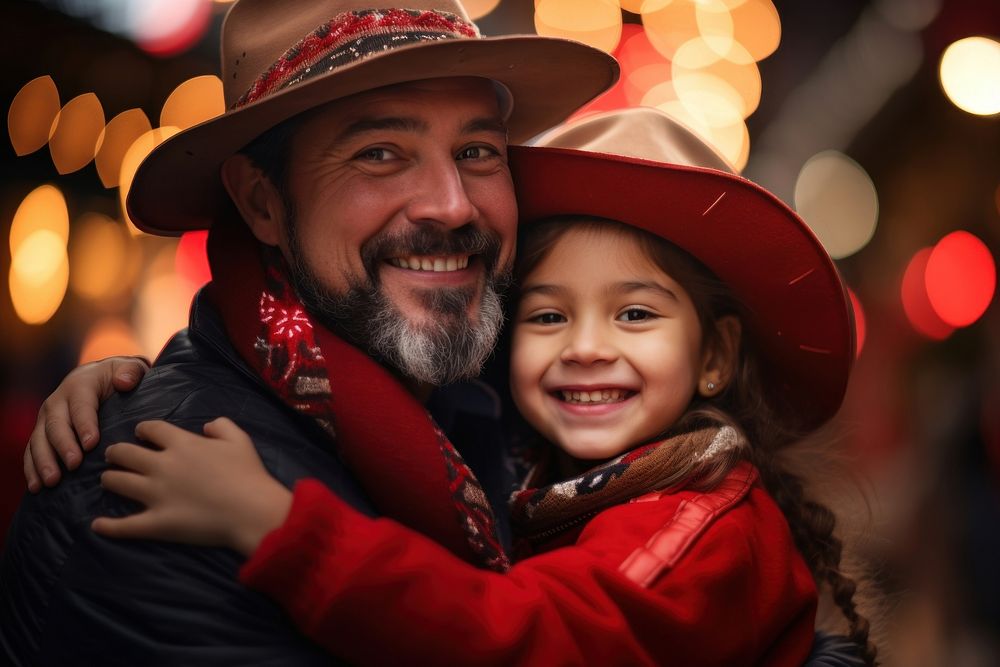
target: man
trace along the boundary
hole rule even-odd
[[[475,376],[493,347],[500,324],[499,298],[513,257],[516,210],[505,156],[507,135],[521,141],[554,124],[613,83],[618,69],[610,56],[573,42],[535,37],[480,38],[457,1],[414,2],[405,10],[374,10],[347,0],[242,0],[233,6],[223,27],[222,66],[228,113],[178,135],[154,151],[137,172],[128,200],[131,218],[146,231],[169,234],[209,227],[214,281],[192,304],[190,326],[168,344],[136,392],[115,396],[101,407],[102,445],[132,439],[137,421],[162,418],[194,431],[216,416],[228,416],[250,433],[269,471],[288,486],[304,476],[317,477],[359,510],[403,521],[477,564],[502,568],[504,555],[486,496],[501,494],[501,485],[481,484],[423,410],[434,386]],[[88,524],[97,515],[123,515],[135,507],[99,489],[103,457],[94,453],[58,488],[26,499],[14,520],[0,572],[0,643],[13,664],[326,664],[330,659],[300,635],[274,605],[237,583],[240,558],[227,551],[98,538]],[[480,469],[498,468],[499,449],[479,442]],[[453,408],[438,422],[476,428],[478,421]]]

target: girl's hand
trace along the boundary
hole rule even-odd
[[[142,503],[146,508],[141,512],[122,518],[99,517],[92,522],[92,529],[106,537],[155,539],[200,545],[230,547],[246,555],[251,554],[265,535],[283,522],[291,505],[292,493],[269,475],[260,460],[249,436],[229,419],[221,418],[205,424],[203,437],[162,421],[141,422],[136,428],[136,437],[159,446],[157,451],[134,444],[120,443],[106,448],[106,459],[120,468],[102,473],[101,483],[104,488]]]
[[[134,389],[149,367],[148,362],[140,357],[111,357],[95,362],[85,364],[71,371],[41,406],[35,425],[24,452],[23,469],[28,488],[33,493],[37,493],[43,485],[51,487],[58,483],[61,476],[57,455],[70,471],[74,469],[82,462],[83,452],[91,450],[99,441],[97,412],[99,405],[116,391],[122,392]]]

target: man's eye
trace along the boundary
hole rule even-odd
[[[467,160],[482,159],[492,157],[499,155],[497,150],[487,146],[471,146],[466,148],[465,148],[457,154],[456,159],[461,160]]]
[[[621,321],[626,321],[631,322],[642,321],[654,318],[656,316],[649,311],[641,308],[630,308],[621,313],[618,318]]]
[[[533,316],[528,321],[539,324],[548,325],[561,323],[565,321],[565,317],[564,317],[558,313],[548,312]]]
[[[370,148],[363,151],[356,156],[356,159],[358,159],[377,162],[392,159],[396,157],[395,153],[386,148]]]

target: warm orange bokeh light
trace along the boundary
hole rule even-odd
[[[88,332],[83,342],[78,363],[82,364],[103,359],[110,356],[121,355],[141,355],[143,351],[136,338],[134,331],[126,322],[115,318],[102,319],[94,324]]]
[[[183,130],[208,120],[224,113],[225,107],[222,81],[215,75],[205,75],[192,78],[178,85],[164,103],[160,116],[160,127],[171,126]]]
[[[620,7],[616,0],[536,0],[534,20],[536,31],[539,35],[568,38],[580,41],[610,53],[618,46],[622,32],[622,17]]]
[[[9,275],[9,287],[12,304],[17,315],[24,323],[36,325],[44,324],[52,317],[62,303],[67,288],[69,268],[65,242],[59,235],[48,229],[40,229],[30,234],[19,246],[12,259]]]
[[[113,188],[119,185],[121,164],[127,150],[138,138],[152,129],[151,123],[144,112],[139,109],[129,109],[115,116],[107,125],[101,136],[95,159],[95,165],[104,187]]]
[[[73,237],[69,247],[70,267],[70,287],[74,293],[84,298],[95,301],[112,300],[124,294],[134,283],[141,261],[141,251],[135,244],[124,224],[97,213],[86,213],[74,222]]]
[[[734,29],[733,37],[743,48],[739,53],[745,53],[751,60],[759,61],[771,55],[779,46],[781,35],[781,26],[778,12],[771,0],[744,0],[740,2],[730,2]],[[730,56],[733,60],[740,62],[738,57]]]
[[[54,164],[59,174],[67,174],[83,168],[93,160],[98,140],[105,127],[105,117],[103,107],[95,94],[87,93],[71,99],[57,115],[55,129],[49,141],[50,152]]]
[[[121,164],[119,194],[122,215],[128,224],[130,230],[135,234],[141,233],[128,216],[126,205],[127,195],[136,171],[144,158],[158,145],[178,132],[177,127],[161,127],[149,131],[139,137],[126,152]]]
[[[48,142],[55,119],[60,109],[59,93],[51,76],[43,76],[32,80],[23,86],[14,98],[8,111],[8,130],[11,142],[17,155],[22,156],[33,152],[43,147]]]
[[[980,318],[993,299],[996,285],[996,268],[991,252],[983,242],[971,233],[964,231],[956,231],[942,238],[933,249],[928,260],[925,275],[927,294],[931,305],[939,317],[948,324],[955,327],[962,327],[970,325]]]
[[[700,34],[697,18],[696,3],[692,0],[649,0],[642,6],[642,20],[651,43],[665,58],[672,59],[677,49],[686,42]]]
[[[48,230],[60,237],[65,246],[69,235],[69,216],[66,202],[60,190],[52,185],[42,185],[31,191],[22,201],[15,213],[9,233],[9,241],[11,256],[15,256],[26,238],[38,230]]]
[[[492,12],[500,4],[500,0],[463,0],[462,3],[471,19],[476,20]]]
[[[953,333],[954,327],[941,320],[933,308],[928,297],[925,279],[927,265],[932,249],[928,247],[917,252],[909,262],[903,276],[901,291],[902,306],[905,314],[911,325],[918,333],[933,340],[944,340]]]
[[[721,95],[730,100],[728,106],[738,109],[743,119],[748,117],[757,109],[761,97],[762,83],[758,67],[754,61],[743,62],[746,51],[738,44],[733,44],[724,58],[711,49],[708,41],[697,37],[680,46],[676,52],[672,67],[672,78],[681,100],[687,90],[709,88],[713,89],[716,95]]]

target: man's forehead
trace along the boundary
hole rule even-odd
[[[486,79],[473,77],[456,77],[405,82],[355,94],[326,104],[316,110],[316,114],[341,119],[347,122],[380,117],[431,118],[441,111],[464,111],[472,117],[501,117],[501,103],[497,91],[492,82]]]

